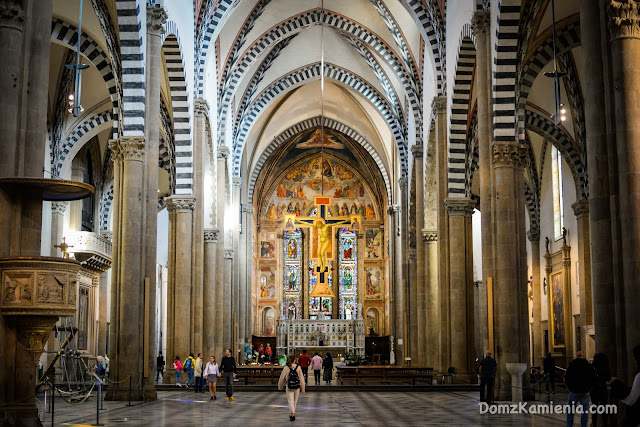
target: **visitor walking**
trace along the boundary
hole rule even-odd
[[[301,369],[305,379],[305,382],[308,382],[308,370],[309,366],[311,363],[311,359],[309,355],[307,354],[307,350],[303,349],[302,353],[299,357],[298,359],[298,363]]]
[[[295,363],[293,356],[290,356],[285,367],[284,368],[279,379],[278,385],[278,389],[281,390],[286,387],[286,393],[290,411],[290,421],[295,421],[295,411],[300,392],[305,393],[305,380],[300,365]]]
[[[589,393],[596,383],[597,379],[596,371],[590,363],[585,359],[582,351],[578,351],[576,355],[576,359],[569,363],[565,375],[564,380],[569,392],[568,405],[576,407],[582,405],[581,426],[586,427],[588,422],[589,398]],[[573,426],[574,415],[573,411],[567,411],[567,427]]]
[[[320,357],[318,352],[317,351],[312,359],[312,368],[314,372],[315,385],[321,384],[320,383],[321,379],[321,371],[323,364],[323,360],[321,356]]]
[[[267,343],[267,346],[265,350],[266,356],[266,361],[269,363],[271,363],[272,359],[272,348],[271,348],[269,343]]]
[[[217,364],[214,356],[211,356],[209,361],[206,366],[203,375],[203,377],[207,378],[207,380],[209,387],[210,396],[210,400],[217,400],[216,393],[217,377],[220,376],[218,364]]]
[[[180,359],[179,356],[176,356],[173,363],[173,367],[176,373],[176,386],[181,387],[182,387],[181,382],[181,377],[183,369],[183,367]]]
[[[324,370],[323,378],[326,383],[327,384],[331,384],[333,371],[333,362],[331,354],[328,351],[322,365],[322,366]]]
[[[187,379],[186,386],[189,387],[193,387],[194,383],[194,376],[195,360],[193,356],[193,353],[190,353],[184,363],[184,370],[187,374]]]
[[[204,366],[202,353],[198,353],[195,364],[195,393],[203,392],[203,383],[204,379],[203,374]]]
[[[635,376],[631,390],[628,396],[621,401],[624,405],[625,413],[624,422],[624,426],[635,426],[640,425],[640,372]],[[640,345],[638,345],[633,348],[633,357],[636,365],[636,369],[640,371]]]
[[[493,403],[493,398],[494,382],[496,373],[497,363],[491,356],[490,350],[486,350],[485,355],[481,362],[479,367],[480,379],[480,401],[482,402]],[[486,388],[486,396],[485,393],[485,386]]]
[[[555,394],[555,368],[556,368],[554,359],[551,357],[551,353],[549,351],[543,361],[544,375],[545,380],[546,378],[546,389],[547,393]]]
[[[156,381],[157,383],[159,377],[162,379],[165,366],[165,361],[163,356],[162,351],[160,351],[157,357],[156,362]]]
[[[604,353],[596,353],[594,357],[592,365],[596,372],[597,378],[595,386],[590,394],[592,404],[597,405],[603,405],[608,403],[608,391],[607,384],[611,379],[611,375],[608,358]],[[606,413],[600,414],[599,418],[596,410],[592,415],[592,426],[595,427],[598,425],[598,418],[602,419],[602,425],[607,426],[608,424],[608,417]]]
[[[226,355],[222,358],[220,366],[221,371],[223,376],[225,387],[226,396],[226,400],[234,401],[233,392],[233,383],[236,376],[236,363],[235,358],[231,356],[231,351],[228,347],[226,350]]]

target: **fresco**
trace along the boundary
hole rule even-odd
[[[368,266],[364,268],[365,280],[365,297],[368,299],[380,299],[382,294],[381,287],[382,289],[382,271],[381,267],[377,266]]]
[[[262,267],[260,271],[260,299],[275,299],[275,267]]]
[[[382,256],[382,230],[379,228],[367,228],[365,234],[365,255],[366,259],[380,259]]]
[[[333,205],[329,209],[330,216],[353,216],[360,221],[369,221],[377,219],[373,203],[364,183],[353,173],[351,169],[334,160],[318,157],[297,165],[288,171],[277,185],[275,192],[266,206],[263,214],[265,218],[271,220],[284,219],[285,215],[306,216],[313,216],[315,208],[313,201],[315,196],[323,194],[331,196]]]

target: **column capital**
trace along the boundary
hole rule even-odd
[[[253,205],[249,204],[243,204],[242,207],[242,212],[249,213],[249,214],[253,214],[254,213],[254,209]]]
[[[217,229],[205,229],[204,232],[204,242],[206,243],[208,242],[217,243],[219,235],[219,229],[215,228]]]
[[[414,158],[421,158],[423,157],[424,147],[422,144],[416,144],[411,147],[411,151]]]
[[[387,210],[387,212],[389,215],[393,215],[401,212],[401,206],[396,204],[397,205],[390,205]]]
[[[232,177],[232,187],[238,188],[240,187],[242,182],[242,178],[240,177]]]
[[[494,143],[492,148],[493,154],[493,162],[496,167],[507,166],[512,166],[518,168],[524,168],[528,161],[528,152],[526,147],[514,143],[500,144]]]
[[[0,27],[8,27],[17,29],[21,31],[24,20],[24,11],[20,3],[22,3],[21,2],[13,2],[3,2],[0,5]]]
[[[429,230],[423,229],[422,231],[423,241],[424,243],[437,242],[438,238],[438,235],[436,230]]]
[[[405,188],[405,190],[408,186],[408,178],[406,177],[400,177],[402,178],[398,179],[398,184],[400,188]]]
[[[627,38],[640,38],[640,6],[636,1],[628,0],[608,0],[606,7],[608,18],[608,25],[610,34],[612,40]]]
[[[233,259],[234,257],[234,251],[230,249],[225,249],[224,254],[224,259]]]
[[[469,217],[472,215],[473,211],[477,204],[475,200],[466,197],[464,198],[445,198],[445,205],[450,216],[457,216],[461,215]]]
[[[589,201],[585,199],[582,199],[577,201],[573,204],[571,206],[573,210],[576,217],[576,218],[580,218],[589,215]]]
[[[51,203],[51,209],[52,213],[57,214],[64,214],[67,208],[69,202],[65,201],[55,201]]]
[[[196,200],[196,196],[187,196],[177,195],[165,198],[168,211],[171,213],[180,212],[189,212],[195,209]]]
[[[527,236],[529,240],[532,244],[539,244],[540,242],[540,231],[531,229],[528,233],[527,231]]]
[[[478,11],[473,14],[471,21],[472,31],[473,35],[477,37],[489,34],[490,30],[491,18],[490,11]]]
[[[196,116],[200,116],[207,117],[209,113],[209,106],[206,100],[202,98],[196,98],[194,101],[194,115]]]
[[[118,139],[110,140],[108,144],[113,153],[112,159],[114,162],[125,161],[138,161],[142,162],[144,160],[145,152],[145,141],[144,137],[121,137]]]
[[[164,26],[167,20],[167,14],[164,8],[155,6],[147,6],[147,32],[159,36],[165,33]]]
[[[432,105],[432,111],[437,114],[442,114],[446,112],[447,104],[447,100],[446,96],[438,96],[433,98]]]
[[[227,159],[230,153],[229,149],[225,146],[223,145],[217,147],[217,157],[219,160],[226,159]]]

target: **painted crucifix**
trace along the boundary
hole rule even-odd
[[[331,232],[334,227],[347,224],[352,228],[359,228],[361,220],[359,215],[328,217],[330,203],[332,198],[328,196],[315,196],[315,205],[317,209],[317,216],[313,217],[297,217],[294,215],[285,215],[285,223],[284,227],[285,231],[295,229],[296,226],[309,228],[313,230],[312,235],[312,251],[310,258],[318,261],[315,271],[319,274],[319,279],[310,296],[335,297],[327,282],[326,274],[328,273],[328,255],[331,256],[332,250],[332,243],[333,237]]]

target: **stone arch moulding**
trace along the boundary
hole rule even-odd
[[[261,171],[267,160],[274,151],[293,136],[308,129],[321,125],[321,117],[317,116],[297,123],[280,133],[265,149],[262,153],[251,175],[248,187],[248,202],[253,204],[253,196],[256,182]],[[379,169],[384,179],[387,193],[387,202],[391,205],[391,183],[384,163],[373,146],[360,134],[356,131],[348,126],[336,120],[324,117],[324,126],[343,133],[351,138],[362,146],[372,157]]]
[[[240,176],[240,165],[245,141],[255,120],[266,107],[281,94],[306,81],[319,78],[320,72],[320,63],[314,63],[295,70],[289,73],[273,83],[262,91],[251,104],[248,110],[234,139],[233,166],[233,176]],[[389,104],[379,92],[360,77],[336,65],[327,63],[325,67],[325,76],[345,84],[359,92],[379,111],[391,130],[398,148],[402,169],[402,177],[407,175],[408,160],[407,149],[402,127]]]
[[[176,175],[175,194],[192,194],[193,188],[193,144],[191,132],[191,120],[189,94],[187,89],[185,69],[177,26],[174,21],[167,21],[163,38],[162,50],[164,54],[165,64],[169,78],[169,87],[171,95],[171,105],[175,137]]]

